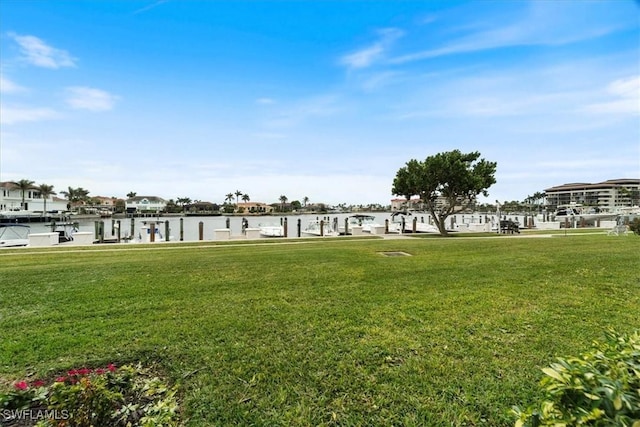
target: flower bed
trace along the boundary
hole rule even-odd
[[[180,426],[178,406],[176,395],[176,387],[170,387],[149,369],[139,365],[128,365],[117,367],[112,363],[105,367],[93,369],[85,368],[73,369],[49,382],[41,380],[14,382],[12,391],[0,392],[0,421],[6,426],[68,427],[103,426]]]

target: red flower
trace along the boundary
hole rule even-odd
[[[66,381],[66,377],[64,376],[60,376],[56,378],[55,382],[62,382],[62,383]]]
[[[91,370],[86,368],[82,368],[77,371],[78,374],[83,376],[88,374],[91,373]]]
[[[78,371],[74,369],[68,371],[68,375],[73,376],[78,374]]]
[[[105,369],[99,368],[98,368],[94,371],[97,375],[101,375],[105,373]]]
[[[110,363],[107,368],[110,372],[115,372],[116,370],[116,366],[114,364]]]
[[[33,385],[31,386],[36,387],[40,387],[45,385],[45,382],[42,380],[37,380],[31,384]]]
[[[28,387],[28,385],[26,381],[20,381],[15,384],[15,388],[19,389],[20,390],[26,390]]]

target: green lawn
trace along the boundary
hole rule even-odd
[[[640,240],[637,236],[613,237],[600,234],[545,238],[425,239],[326,239],[254,244],[111,245],[73,250],[69,248],[0,250],[0,382],[5,384],[31,373],[45,378],[70,368],[153,359],[162,365],[172,381],[180,383],[187,425],[345,425],[512,426],[511,405],[525,406],[534,400],[541,369],[558,357],[582,353],[610,326],[624,333],[640,328]],[[380,251],[404,251],[411,257],[383,257]]]

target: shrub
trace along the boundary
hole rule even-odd
[[[606,332],[604,342],[595,342],[591,351],[584,354],[580,357],[561,358],[542,371],[547,375],[539,382],[544,396],[542,401],[523,410],[515,407],[514,412],[518,418],[515,427],[558,426],[607,426],[640,427],[640,330],[628,336],[611,330]]]
[[[176,389],[169,387],[149,370],[140,365],[116,367],[111,363],[108,367],[93,370],[85,368],[69,370],[66,375],[59,376],[50,384],[40,380],[32,382],[22,381],[16,382],[12,391],[0,394],[0,421],[7,422],[18,420],[37,421],[36,426],[41,427],[137,426],[179,426]]]
[[[629,223],[629,228],[634,234],[639,235],[640,235],[640,217],[635,217],[634,220]]]

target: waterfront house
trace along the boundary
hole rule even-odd
[[[153,196],[136,196],[130,198],[126,200],[125,204],[127,213],[138,213],[147,214],[158,213],[163,212],[167,204],[167,201],[159,197]]]
[[[24,192],[24,206],[22,206],[23,195],[21,189],[13,182],[8,181],[6,182],[0,182],[0,211],[19,211],[21,210],[35,212],[43,212],[45,207],[46,200],[46,210],[50,212],[65,211],[68,209],[68,200],[57,197],[55,195],[43,198],[39,192],[37,186],[33,186]]]

